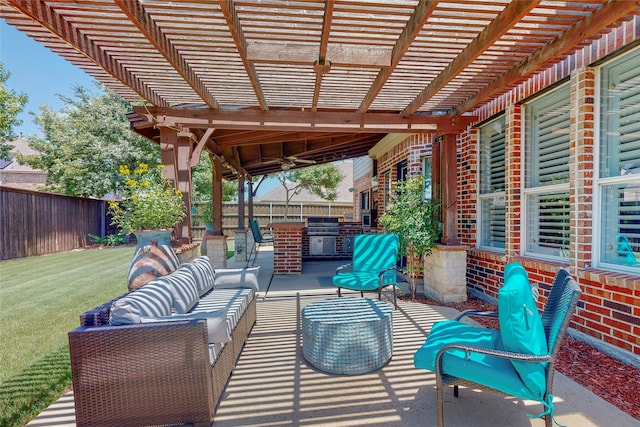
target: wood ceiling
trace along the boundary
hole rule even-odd
[[[320,163],[363,155],[388,133],[426,132],[431,130],[460,131],[472,120],[473,110],[504,93],[524,79],[552,65],[640,12],[638,1],[537,1],[473,0],[451,1],[388,0],[221,0],[217,1],[95,0],[54,1],[0,0],[0,17],[76,65],[138,106],[131,118],[135,130],[157,141],[160,126],[170,126],[193,136],[194,144],[206,136],[206,147],[251,176],[279,171],[281,158],[291,156]]]

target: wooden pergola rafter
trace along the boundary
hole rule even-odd
[[[80,67],[137,106],[129,117],[133,130],[161,145],[163,158],[174,163],[173,175],[181,187],[204,150],[214,155],[217,183],[224,177],[238,180],[281,171],[283,157],[291,156],[320,163],[365,155],[389,134],[427,133],[441,137],[439,148],[449,161],[447,182],[455,180],[456,136],[488,111],[495,113],[514,86],[564,60],[577,50],[631,20],[633,41],[640,26],[640,0],[569,0],[565,1],[513,0],[440,1],[436,0],[308,0],[297,2],[274,0],[163,1],[139,0],[0,0],[0,16],[9,23]],[[455,203],[455,187],[443,192]],[[456,215],[451,208],[449,221]],[[455,241],[455,232],[447,237]]]

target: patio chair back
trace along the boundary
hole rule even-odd
[[[356,236],[354,240],[353,263],[353,271],[364,271],[378,273],[387,270],[383,276],[383,284],[396,283],[397,280],[395,267],[398,259],[399,245],[398,236],[394,234],[362,234]]]
[[[566,269],[562,268],[557,272],[549,295],[542,314],[541,318],[547,341],[548,351],[552,358],[550,368],[547,373],[547,390],[550,390],[550,383],[553,377],[553,365],[565,334],[578,302],[581,292],[579,286]]]
[[[249,222],[252,233],[254,240],[257,244],[274,242],[272,237],[265,237],[265,235],[261,233],[260,227],[257,219],[250,219]]]
[[[254,243],[248,256],[246,266],[248,266],[251,261],[253,255],[253,263],[254,265],[258,254],[259,245],[267,243],[273,243],[275,239],[271,236],[266,236],[261,232],[258,220],[254,219],[250,219],[249,222],[250,227],[254,241]]]

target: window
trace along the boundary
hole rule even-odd
[[[600,200],[600,263],[607,266],[636,272],[640,271],[640,51],[637,50],[602,67],[600,87],[600,128],[599,171],[598,188]]]
[[[526,242],[525,249],[528,254],[559,258],[568,258],[570,235],[569,221],[570,207],[569,189],[570,91],[569,85],[565,85],[558,89],[533,101],[525,106],[525,149],[525,182]]]
[[[485,247],[505,249],[505,117],[503,116],[479,128],[479,182],[480,186],[479,195],[480,212],[479,231],[479,246]]]
[[[422,166],[423,188],[423,196],[424,200],[432,200],[432,159],[429,155],[428,157],[422,157]]]

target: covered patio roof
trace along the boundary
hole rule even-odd
[[[388,133],[459,132],[474,120],[474,111],[508,91],[524,79],[542,71],[639,13],[638,1],[550,1],[464,0],[460,1],[376,0],[221,0],[217,1],[97,0],[52,1],[0,0],[0,14],[7,22],[42,43],[138,106],[130,118],[135,131],[159,142],[161,127],[168,127],[192,138],[195,150],[209,149],[243,175],[253,176],[279,171],[283,165],[295,167],[364,155]],[[224,175],[234,177],[231,168]]]

